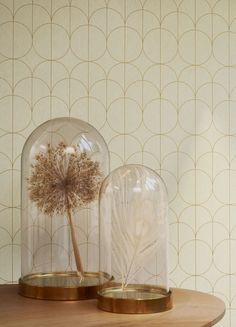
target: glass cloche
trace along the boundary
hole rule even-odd
[[[166,187],[161,177],[154,171],[141,165],[125,165],[115,170],[103,181],[100,191],[100,217],[99,221],[100,235],[100,283],[98,301],[98,307],[103,310],[120,313],[150,313],[168,310],[172,307],[171,294],[168,283],[168,204]]]
[[[95,128],[87,123],[73,118],[55,118],[44,123],[34,130],[27,140],[23,149],[22,158],[22,208],[21,227],[22,235],[21,258],[21,277],[19,281],[19,294],[33,298],[62,300],[76,300],[96,297],[97,293],[99,260],[98,231],[98,196],[100,187],[103,180],[109,172],[109,156],[107,146],[103,138]]]

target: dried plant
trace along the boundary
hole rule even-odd
[[[64,142],[60,142],[56,147],[52,147],[49,143],[46,150],[38,153],[35,157],[35,161],[31,167],[32,170],[28,182],[29,197],[44,214],[51,216],[58,214],[63,215],[67,215],[71,233],[71,238],[78,272],[83,276],[83,269],[78,246],[76,240],[75,231],[72,219],[72,213],[77,209],[86,206],[97,198],[102,180],[102,175],[99,163],[90,159],[86,152],[82,152],[75,146],[67,146]]]

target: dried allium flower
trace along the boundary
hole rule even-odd
[[[76,241],[75,233],[72,218],[72,212],[77,208],[85,206],[95,200],[98,194],[102,180],[102,175],[99,163],[90,159],[85,152],[80,152],[78,148],[74,146],[68,146],[62,142],[53,148],[49,143],[45,152],[39,152],[35,157],[35,163],[32,164],[32,170],[31,175],[28,180],[28,186],[30,199],[35,202],[38,208],[44,213],[51,216],[58,214],[66,214],[68,217],[77,268],[80,273],[83,273],[79,252]]]
[[[85,206],[96,199],[101,183],[101,179],[102,175],[100,169],[99,163],[90,159],[85,152],[81,152],[74,146],[68,146],[61,142],[54,149],[49,143],[47,150],[36,155],[35,162],[32,166],[32,172],[28,181],[30,198],[43,213],[50,215],[67,213],[68,209],[73,210],[79,207]]]

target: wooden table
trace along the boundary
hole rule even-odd
[[[96,300],[69,302],[34,300],[22,297],[17,294],[18,285],[0,285],[0,326],[9,327],[15,326],[20,327],[93,327],[98,326],[103,327],[124,326],[167,327],[204,327],[211,326],[215,324],[224,316],[225,306],[221,300],[211,295],[195,291],[180,289],[173,289],[173,300],[174,306],[172,310],[157,314],[139,315],[116,314],[104,312],[97,309],[96,304]]]

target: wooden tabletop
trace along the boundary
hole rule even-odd
[[[221,300],[214,296],[199,292],[181,289],[172,289],[173,293],[173,300],[174,308],[163,313],[154,314],[138,315],[116,314],[104,312],[97,309],[96,304],[96,300],[66,302],[38,300],[34,300],[22,297],[17,294],[18,285],[0,285],[0,326],[9,327],[15,326],[20,327],[98,327],[124,326],[167,327],[204,327],[213,326],[224,316],[225,306]]]

